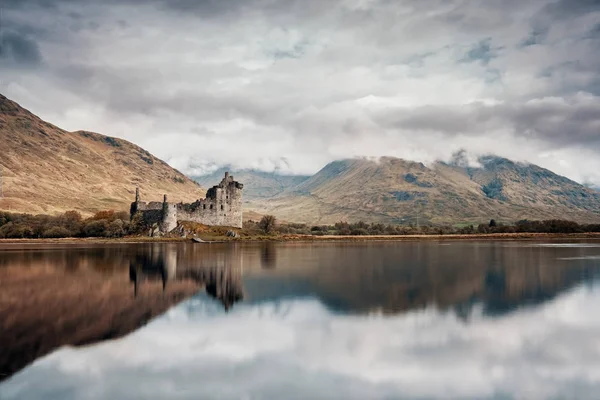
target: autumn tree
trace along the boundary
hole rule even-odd
[[[260,228],[264,233],[269,234],[274,230],[276,224],[276,220],[275,216],[271,215],[266,215],[261,218],[259,225]]]

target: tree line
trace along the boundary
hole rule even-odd
[[[431,235],[510,233],[600,233],[600,224],[579,224],[573,221],[556,219],[539,221],[535,220],[523,220],[508,224],[497,222],[493,219],[484,224],[460,226],[440,225],[419,226],[360,222],[351,223],[342,221],[331,225],[316,225],[293,223],[279,223],[273,215],[265,215],[258,222],[250,221],[244,222],[243,232],[250,235],[271,234],[332,235],[351,235],[355,236],[378,235],[414,235],[418,234]],[[76,237],[99,237],[116,238],[128,235],[139,235],[147,232],[147,227],[138,214],[131,221],[128,212],[108,210],[99,212],[85,219],[78,211],[68,211],[57,216],[21,214],[0,211],[0,238],[53,238]]]
[[[83,218],[78,211],[68,211],[57,216],[20,214],[5,212],[0,212],[0,238],[53,238],[76,237],[122,237],[133,232],[134,226],[129,222],[129,213],[109,210],[99,212],[88,218]]]
[[[331,225],[316,225],[292,223],[277,223],[275,216],[267,215],[258,222],[249,221],[244,224],[244,228],[252,232],[288,234],[321,235],[350,235],[354,236],[371,235],[414,235],[418,234],[431,235],[513,233],[600,233],[600,224],[582,224],[572,221],[556,219],[548,220],[521,220],[511,224],[499,223],[493,219],[484,224],[456,226],[446,225],[429,225],[417,227],[413,225],[404,225],[360,222],[350,223],[341,221]]]

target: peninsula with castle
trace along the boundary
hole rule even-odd
[[[219,184],[214,186],[208,190],[205,199],[199,199],[192,203],[170,203],[165,193],[163,201],[143,202],[140,195],[139,188],[136,188],[136,197],[130,208],[131,219],[138,215],[143,219],[143,223],[147,226],[157,226],[161,235],[167,234],[175,230],[180,222],[193,222],[211,226],[222,226],[242,228],[242,195],[243,185],[235,180],[227,171]]]

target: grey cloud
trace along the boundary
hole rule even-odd
[[[244,117],[264,123],[268,123],[269,117],[275,107],[283,108],[284,104],[279,99],[267,99],[259,97],[250,102],[240,93],[222,94],[190,90],[181,90],[171,94],[161,92],[162,87],[160,83],[161,71],[146,70],[142,71],[136,69],[127,71],[114,69],[92,68],[80,65],[73,65],[55,72],[64,85],[75,91],[80,86],[94,86],[94,90],[81,94],[90,101],[100,101],[112,112],[123,115],[134,113],[149,115],[156,115],[162,112],[167,112],[193,116],[203,121],[208,121],[224,118]],[[208,68],[201,70],[209,77],[218,73],[213,69]],[[236,73],[236,68],[232,65],[230,73]],[[157,84],[149,84],[149,82],[160,82]]]
[[[469,62],[480,61],[483,65],[487,65],[492,59],[496,57],[495,50],[491,45],[491,38],[487,38],[479,42],[474,46],[467,52],[462,60],[464,62]]]
[[[219,15],[229,15],[247,11],[258,11],[267,13],[272,12],[283,12],[301,6],[305,9],[322,9],[318,0],[303,1],[299,0],[289,0],[281,2],[269,0],[106,0],[102,5],[129,5],[137,7],[157,7],[163,10],[168,10],[185,13],[194,12],[199,16],[212,17]],[[25,9],[33,7],[37,7],[47,9],[57,9],[64,5],[69,6],[75,5],[84,7],[96,3],[96,0],[6,0],[5,6],[15,9]]]
[[[8,65],[29,66],[36,66],[42,63],[42,56],[39,47],[36,42],[13,31],[7,31],[0,34],[0,62],[10,64]]]
[[[202,0],[109,0],[101,4],[92,0],[9,0],[4,3],[10,29],[30,41],[30,60],[39,60],[37,74],[16,70],[2,76],[0,91],[66,129],[88,129],[132,140],[166,159],[182,158],[178,167],[185,169],[185,160],[221,163],[250,163],[250,155],[240,161],[254,134],[270,146],[262,146],[253,157],[272,160],[288,156],[292,171],[313,172],[331,158],[356,155],[383,155],[389,151],[407,151],[396,155],[406,157],[441,157],[466,143],[454,143],[464,135],[488,152],[502,151],[509,159],[513,151],[538,155],[540,149],[584,147],[600,155],[596,114],[600,98],[592,96],[583,101],[579,91],[600,96],[600,38],[592,21],[598,1],[513,0],[483,2],[479,0],[363,0]],[[600,182],[592,160],[571,176],[589,176]],[[511,140],[529,137],[543,143],[537,147],[518,149]],[[493,140],[498,131],[511,136],[497,146]],[[196,137],[211,137],[210,149]],[[563,158],[576,161],[579,153],[573,152]],[[179,134],[177,146],[166,137]],[[222,153],[222,159],[209,158]],[[241,153],[231,151],[237,145]],[[228,152],[216,151],[227,146]]]
[[[414,109],[396,109],[375,116],[376,120],[387,127],[405,130],[440,132],[452,136],[461,134],[478,135],[487,132],[496,132],[505,129],[518,136],[524,136],[549,142],[556,147],[573,145],[592,146],[600,152],[600,100],[596,98],[568,103],[553,99],[544,99],[530,103],[489,105],[478,103],[462,106],[447,107],[443,106],[427,106]]]
[[[579,15],[591,12],[600,11],[600,0],[561,0],[548,4],[545,8],[546,12],[556,17],[561,17]]]
[[[534,28],[530,34],[526,39],[524,39],[520,45],[521,47],[525,47],[534,45],[538,44],[542,44],[547,36],[548,30],[547,28]]]

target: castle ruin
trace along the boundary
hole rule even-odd
[[[236,182],[227,171],[222,181],[208,190],[205,199],[200,199],[192,203],[168,203],[166,193],[162,202],[141,202],[139,190],[137,188],[135,201],[131,205],[131,218],[137,213],[141,213],[145,224],[150,226],[157,224],[162,234],[169,233],[177,227],[179,221],[187,221],[214,226],[242,227],[242,194],[243,184]]]

